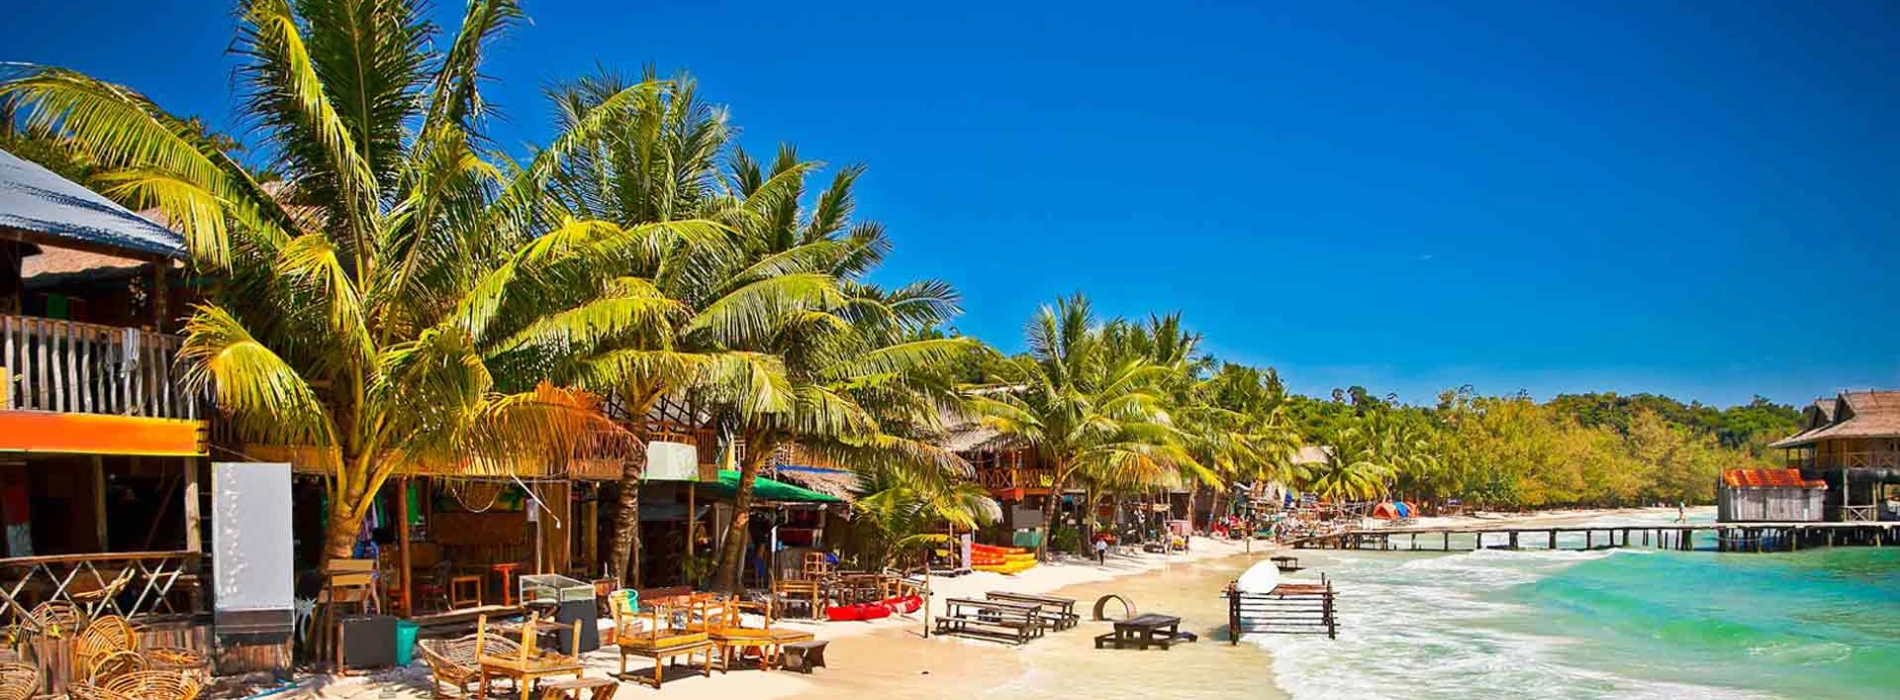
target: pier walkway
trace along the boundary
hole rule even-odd
[[[1884,546],[1896,543],[1900,522],[1761,522],[1753,523],[1723,523],[1593,526],[1495,526],[1471,525],[1428,527],[1391,527],[1356,529],[1289,539],[1284,543],[1290,547],[1391,551],[1471,551],[1481,549],[1565,549],[1586,550],[1632,546],[1689,551],[1698,550],[1747,552],[1790,551],[1815,547],[1850,546]],[[1560,541],[1561,534],[1582,534],[1582,541]]]

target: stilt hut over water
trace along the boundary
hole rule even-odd
[[[1803,431],[1770,445],[1784,450],[1787,468],[1799,470],[1803,478],[1824,480],[1828,487],[1825,498],[1825,520],[1836,522],[1874,522],[1900,519],[1891,503],[1900,492],[1900,390],[1843,391],[1834,397],[1819,399],[1803,410]]]

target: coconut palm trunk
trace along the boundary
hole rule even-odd
[[[772,455],[776,445],[763,441],[748,440],[745,458],[741,464],[740,475],[734,497],[734,512],[720,549],[719,564],[714,580],[714,588],[723,592],[741,593],[745,552],[749,542],[750,511],[753,500],[753,489],[758,473],[767,459]]]
[[[1046,495],[1043,510],[1043,533],[1037,544],[1036,553],[1038,561],[1049,561],[1048,551],[1055,531],[1061,495],[1071,475],[1067,469],[1058,466],[1051,484],[1050,492]]]
[[[610,574],[624,586],[637,588],[642,585],[640,560],[639,515],[639,485],[644,470],[646,457],[643,450],[637,452],[625,461],[623,475],[619,485],[619,501],[616,513],[613,544],[609,562],[611,569]]]

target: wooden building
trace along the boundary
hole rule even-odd
[[[31,630],[30,610],[46,602],[74,602],[91,614],[117,613],[136,618],[151,631],[179,630],[179,642],[203,644],[204,517],[206,437],[203,402],[182,385],[174,364],[181,339],[171,333],[191,291],[178,283],[187,251],[181,236],[33,163],[0,150],[0,520],[5,520],[5,546],[0,552],[0,624]]]
[[[1718,522],[1728,523],[1751,522],[1820,522],[1824,519],[1827,484],[1824,480],[1804,478],[1799,469],[1736,469],[1723,471],[1717,485]]]
[[[1802,431],[1770,445],[1785,451],[1786,467],[1799,470],[1803,477],[1827,482],[1826,521],[1865,522],[1900,519],[1889,501],[1900,492],[1900,390],[1843,391],[1834,397],[1820,399],[1804,409]]]

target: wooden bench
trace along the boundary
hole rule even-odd
[[[1096,649],[1111,647],[1117,649],[1136,648],[1145,650],[1151,646],[1158,646],[1166,651],[1175,643],[1197,641],[1196,634],[1179,632],[1180,617],[1155,614],[1144,614],[1125,620],[1115,622],[1113,632],[1097,636],[1094,640]]]
[[[1004,591],[990,591],[985,596],[992,601],[1035,604],[1042,606],[1041,613],[1043,623],[1052,629],[1058,631],[1074,628],[1079,624],[1079,615],[1073,611],[1077,600],[1052,596],[1016,593]]]
[[[651,685],[657,689],[663,681],[664,668],[680,656],[685,656],[690,667],[696,655],[704,654],[702,672],[710,677],[718,646],[703,629],[693,630],[691,620],[705,618],[705,602],[694,602],[691,596],[659,598],[662,602],[644,606],[648,611],[644,614],[628,609],[623,599],[610,600],[615,623],[615,636],[620,658],[620,678],[646,683],[646,679],[628,676],[627,661],[631,655],[652,659],[655,665]]]
[[[1041,619],[1041,605],[989,600],[950,598],[945,601],[946,614],[936,620],[936,633],[993,638],[1023,644],[1042,635],[1044,626]]]

